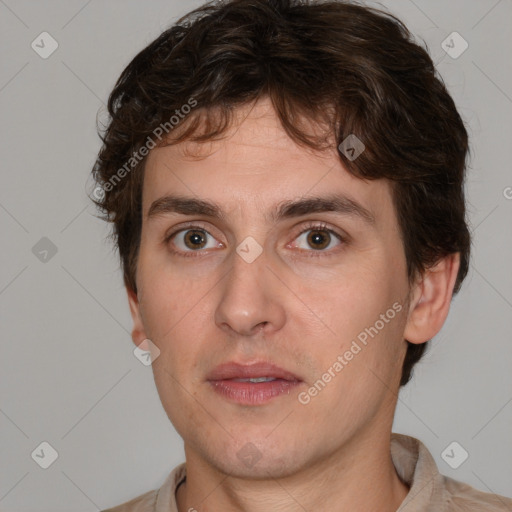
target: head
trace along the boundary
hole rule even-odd
[[[415,43],[403,24],[391,15],[347,2],[238,0],[208,4],[184,17],[138,54],[123,72],[108,101],[110,119],[93,173],[98,185],[93,197],[113,226],[134,322],[133,341],[138,344],[148,337],[161,350],[152,367],[164,409],[185,441],[212,460],[225,450],[227,469],[238,463],[235,455],[248,441],[267,454],[275,467],[293,467],[331,453],[340,443],[378,421],[389,429],[398,389],[410,380],[412,369],[446,319],[452,294],[458,291],[468,270],[470,239],[466,224],[463,183],[468,142],[465,127],[426,50]],[[232,360],[249,362],[264,358],[301,377],[295,402],[279,396],[294,418],[289,427],[274,431],[277,405],[253,408],[219,402],[216,421],[205,411],[212,398],[207,378],[216,365]],[[243,258],[243,247],[256,258]]]

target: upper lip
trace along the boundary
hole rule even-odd
[[[301,379],[292,373],[281,368],[271,363],[265,362],[258,362],[246,365],[233,362],[218,365],[208,376],[207,380],[213,381],[218,380],[223,380],[241,378],[257,378],[266,377],[277,378],[290,381],[300,381]]]

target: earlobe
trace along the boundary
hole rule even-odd
[[[409,314],[404,333],[404,339],[412,343],[419,344],[428,341],[439,332],[447,317],[460,264],[460,253],[454,253],[446,256],[441,259],[432,267],[426,270],[413,288]]]
[[[141,342],[147,338],[144,327],[140,310],[140,306],[138,298],[136,293],[132,289],[127,287],[126,289],[128,297],[129,306],[132,319],[133,323],[132,332],[132,340],[136,346],[139,346]]]

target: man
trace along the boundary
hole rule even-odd
[[[463,188],[468,135],[452,100],[436,74],[427,52],[413,42],[406,28],[392,15],[349,3],[254,0],[235,0],[207,5],[184,17],[136,56],[122,74],[109,100],[110,122],[94,169],[96,202],[114,224],[133,321],[133,342],[151,354],[155,383],[166,413],[185,443],[186,463],[174,468],[162,487],[109,510],[118,512],[355,510],[360,511],[512,511],[512,499],[482,492],[440,474],[426,446],[412,437],[391,433],[398,391],[408,380],[428,341],[440,330],[468,268],[470,239],[466,224]]]

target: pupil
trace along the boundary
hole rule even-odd
[[[204,245],[204,237],[202,233],[198,231],[191,231],[189,232],[189,236],[185,237],[185,240],[186,244],[189,248],[196,249],[199,247],[199,244]]]
[[[319,249],[326,247],[328,244],[328,237],[324,236],[321,231],[312,231],[309,238],[308,242],[312,244],[318,246],[315,248],[321,248]],[[322,243],[322,238],[324,241],[323,245]],[[319,243],[322,246],[318,247]]]

